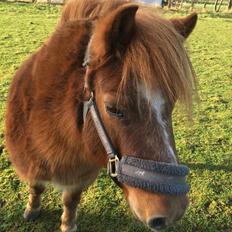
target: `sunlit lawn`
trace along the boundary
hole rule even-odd
[[[190,207],[185,217],[174,227],[170,228],[168,232],[232,232],[232,226],[232,87],[232,19],[231,14],[201,14],[199,22],[196,29],[188,41],[188,46],[192,62],[199,80],[200,105],[194,108],[194,122],[190,124],[183,120],[183,114],[176,111],[174,117],[174,125],[177,148],[181,161],[191,167],[191,173],[188,180],[191,185],[190,200]],[[59,225],[59,219],[62,212],[62,207],[59,191],[49,186],[43,198],[43,208],[41,217],[35,223],[24,223],[22,216],[28,194],[27,185],[18,180],[8,160],[4,145],[3,124],[6,98],[9,84],[14,73],[24,59],[39,47],[48,35],[52,32],[60,14],[60,7],[40,5],[23,5],[0,3],[0,232],[29,232],[33,231],[42,232],[51,232],[58,231]],[[148,230],[132,216],[124,199],[122,193],[103,172],[92,187],[84,194],[78,212],[77,224],[80,232],[144,232]]]

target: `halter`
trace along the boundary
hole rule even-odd
[[[188,175],[189,171],[188,167],[184,165],[174,164],[170,163],[158,162],[151,160],[147,160],[125,155],[121,157],[116,151],[100,117],[96,103],[94,99],[94,92],[91,92],[89,100],[84,102],[83,116],[83,120],[85,123],[88,112],[90,112],[93,121],[99,137],[106,152],[108,157],[107,172],[109,176],[113,179],[115,183],[121,186],[121,184],[126,184],[132,187],[140,188],[141,189],[152,192],[156,192],[174,195],[180,195],[188,193],[190,189],[189,185],[186,182],[186,176]],[[88,72],[88,66],[87,69]]]

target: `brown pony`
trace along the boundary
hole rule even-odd
[[[183,101],[187,106],[191,106],[191,98],[195,83],[192,69],[183,43],[195,26],[197,19],[197,15],[193,14],[184,18],[167,20],[161,17],[147,6],[136,4],[131,1],[117,0],[74,0],[68,2],[64,8],[61,20],[55,31],[39,50],[27,59],[17,72],[11,85],[6,116],[6,142],[10,157],[18,175],[29,183],[30,187],[29,200],[24,215],[25,219],[32,220],[39,216],[40,206],[40,195],[44,190],[46,182],[51,182],[63,188],[63,197],[64,209],[62,217],[61,230],[67,232],[76,231],[76,210],[82,191],[88,187],[96,178],[100,169],[106,166],[107,157],[94,125],[89,113],[83,121],[83,102],[88,99],[89,91],[94,91],[95,99],[101,118],[110,137],[119,154],[133,154],[137,157],[167,163],[178,163],[171,121],[173,108],[177,100]],[[131,209],[138,218],[152,229],[157,230],[164,228],[182,217],[188,205],[188,199],[186,194],[177,196],[166,194],[150,192],[124,184],[122,188]],[[84,60],[88,61],[88,70],[82,65]]]

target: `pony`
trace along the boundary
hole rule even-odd
[[[30,190],[28,203],[24,213],[25,220],[35,220],[40,214],[40,199],[47,181],[59,186],[63,189],[62,197],[64,206],[60,227],[62,232],[72,232],[77,230],[76,223],[76,210],[82,193],[96,178],[100,170],[108,164],[108,157],[91,115],[84,112],[85,104],[93,94],[100,118],[114,147],[121,156],[125,154],[129,157],[161,163],[169,172],[168,166],[178,166],[179,161],[177,156],[172,126],[172,112],[177,101],[182,102],[187,108],[191,108],[193,95],[195,88],[195,77],[193,69],[184,46],[184,42],[196,25],[197,17],[195,13],[185,17],[168,19],[163,18],[151,8],[142,4],[124,0],[70,0],[65,6],[60,20],[54,32],[39,49],[28,58],[17,71],[11,84],[8,97],[5,127],[5,139],[12,163],[19,177],[28,182]],[[139,219],[153,230],[160,230],[169,226],[183,216],[188,206],[188,197],[186,192],[181,194],[172,194],[162,191],[151,191],[122,182],[120,185],[132,211]],[[141,171],[136,174],[143,175],[145,171]]]

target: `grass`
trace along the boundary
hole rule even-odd
[[[180,159],[191,168],[191,174],[188,179],[191,186],[189,210],[183,219],[173,227],[166,231],[171,232],[232,232],[232,126],[232,58],[231,35],[232,18],[230,14],[221,14],[203,13],[200,17],[197,27],[188,41],[191,58],[199,80],[200,105],[194,108],[194,124],[189,124],[183,119],[183,115],[176,110],[174,117],[175,138]],[[6,98],[9,84],[14,73],[24,59],[31,53],[38,48],[54,28],[60,13],[60,6],[14,4],[0,3],[0,232],[26,232],[30,231],[41,232],[53,232],[59,230],[59,218],[62,212],[62,207],[59,191],[55,190],[49,185],[43,199],[43,208],[41,218],[33,223],[25,223],[21,217],[27,200],[28,192],[27,185],[19,181],[7,158],[7,153],[4,146],[3,124]],[[146,228],[132,216],[120,190],[112,183],[103,171],[94,184],[84,194],[78,212],[77,224],[80,232],[149,232]]]

